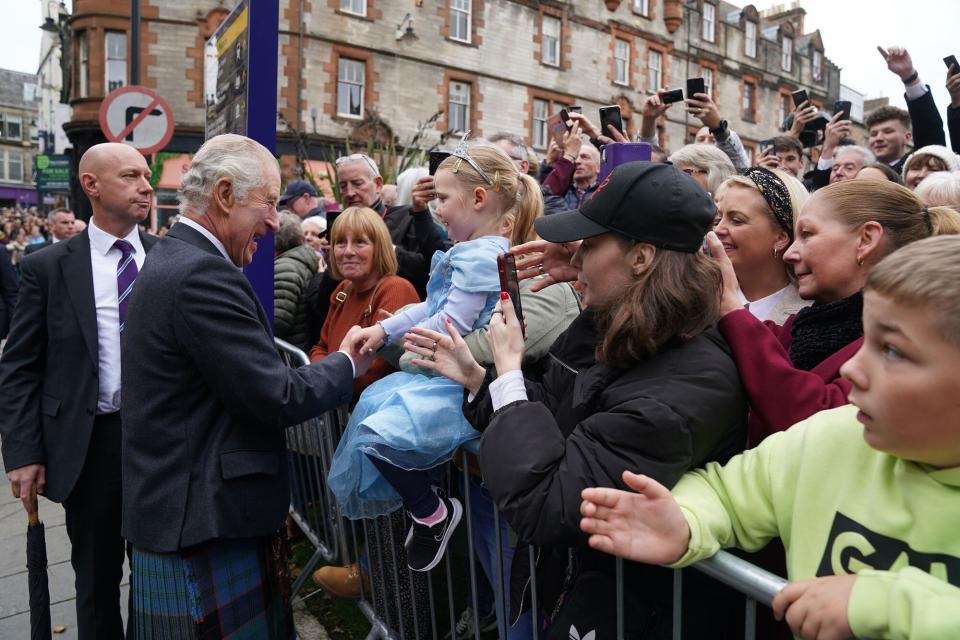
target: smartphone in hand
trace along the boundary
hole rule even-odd
[[[684,98],[682,89],[676,89],[670,90],[662,94],[661,99],[664,105],[669,104],[680,102],[683,101]]]
[[[802,89],[792,92],[792,97],[795,108],[799,107],[803,103],[808,101],[808,96],[806,91]]]
[[[765,156],[776,157],[776,152],[773,139],[768,139],[759,142],[760,155]]]
[[[841,113],[843,114],[840,119],[843,120],[849,120],[850,118],[852,103],[848,101],[841,100],[834,103],[834,114]]]
[[[690,78],[686,80],[686,94],[689,99],[696,99],[695,97],[697,93],[706,94],[706,90],[704,78],[700,77],[698,78]]]
[[[524,339],[526,336],[517,273],[515,261],[515,256],[511,253],[508,252],[498,255],[498,270],[499,274],[501,291],[507,292],[510,298],[517,318],[520,324]]]
[[[943,58],[944,63],[949,71],[952,67],[953,71],[951,74],[951,77],[960,73],[960,66],[955,55],[950,55]]]
[[[435,151],[429,151],[429,175],[434,176],[438,167],[445,159],[451,155],[451,152],[441,151]]]
[[[601,135],[610,136],[608,125],[612,124],[614,128],[623,133],[623,124],[621,114],[621,110],[619,105],[611,105],[599,108]]]

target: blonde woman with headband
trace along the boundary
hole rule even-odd
[[[376,517],[403,506],[413,519],[406,546],[408,565],[413,571],[428,571],[438,563],[463,512],[459,500],[435,492],[426,470],[445,462],[460,445],[479,436],[461,414],[463,387],[449,379],[399,371],[373,384],[362,394],[335,454],[328,481],[347,518]],[[463,335],[487,325],[501,293],[496,256],[508,250],[512,240],[525,240],[531,235],[534,220],[542,214],[541,192],[533,178],[520,174],[504,151],[490,144],[466,145],[463,139],[454,152],[437,168],[435,185],[440,216],[455,247],[434,257],[425,301],[359,332],[356,345],[362,351],[404,342],[413,327]],[[429,360],[436,347],[436,343],[422,347],[420,356]]]
[[[809,195],[800,181],[781,170],[752,167],[741,175],[730,177],[721,184],[716,194],[717,214],[714,230],[734,268],[736,274],[741,302],[758,320],[770,320],[780,325],[791,315],[811,303],[799,297],[790,266],[783,261],[783,256],[794,237],[794,219]]]

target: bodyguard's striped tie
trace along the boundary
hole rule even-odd
[[[125,240],[120,239],[115,242],[114,246],[121,251],[122,255],[117,266],[118,305],[119,313],[120,332],[123,333],[126,311],[134,282],[138,272],[137,266],[133,255],[135,250],[133,246]]]

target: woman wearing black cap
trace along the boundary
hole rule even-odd
[[[482,432],[481,465],[485,484],[520,538],[541,546],[540,584],[546,586],[542,611],[551,612],[563,591],[563,606],[553,615],[550,636],[567,638],[574,626],[582,636],[594,629],[599,639],[616,634],[614,563],[588,548],[579,527],[580,490],[590,486],[621,487],[623,469],[640,471],[671,487],[686,470],[726,458],[742,448],[745,437],[746,402],[734,362],[725,341],[713,327],[719,313],[721,277],[716,265],[699,250],[716,212],[710,197],[693,179],[670,165],[636,162],[619,166],[580,209],[537,220],[536,231],[547,240],[559,243],[583,240],[570,262],[587,308],[550,349],[551,362],[541,384],[523,380],[520,368],[524,340],[511,304],[502,295],[489,331],[497,371],[483,369],[473,359],[454,330],[449,335],[420,331],[423,346],[411,345],[409,350],[422,350],[434,339],[441,344],[432,367],[462,384],[469,392],[463,413]],[[672,573],[664,568],[632,565],[626,571],[626,636],[669,637]],[[713,594],[699,600],[697,616],[683,624],[708,624],[703,633],[717,638],[718,621],[728,617],[728,604]]]

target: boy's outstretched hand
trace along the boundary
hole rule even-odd
[[[631,560],[652,564],[670,564],[680,559],[688,549],[690,535],[689,528],[679,506],[667,488],[649,477],[624,471],[622,480],[637,493],[605,488],[589,488],[582,491],[581,529],[590,535],[589,545],[596,549]]]
[[[777,594],[771,604],[775,617],[779,620],[785,619],[794,634],[806,640],[845,640],[853,636],[849,623],[847,609],[856,575],[831,576],[790,583]]]

